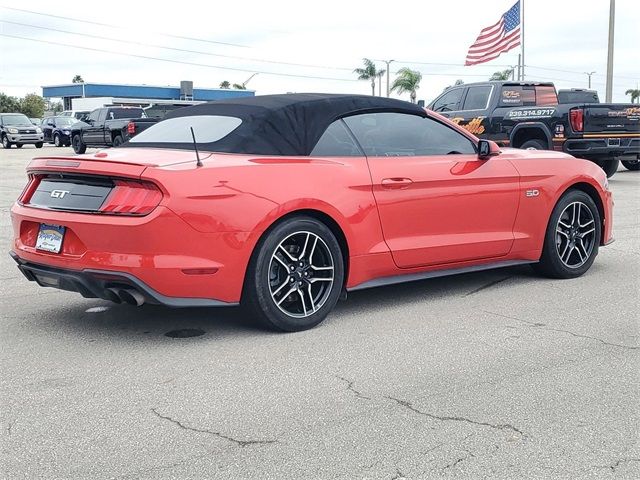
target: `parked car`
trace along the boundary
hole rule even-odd
[[[19,148],[26,144],[33,144],[38,148],[43,147],[43,134],[40,126],[34,126],[29,118],[23,114],[17,113],[2,113],[0,116],[0,138],[3,148],[8,149],[13,145]]]
[[[31,117],[29,119],[33,125],[40,126],[41,122],[42,122],[42,118],[37,118]]]
[[[515,82],[501,81],[466,84],[448,89],[430,103],[429,108],[442,114],[480,137],[496,141],[499,145],[527,149],[547,149],[559,151],[590,160],[599,165],[611,177],[617,170],[620,158],[626,168],[637,170],[640,164],[640,106],[631,104],[600,103],[586,102],[559,104],[554,83],[540,82]]]
[[[57,147],[67,146],[71,145],[71,128],[77,121],[74,117],[66,116],[54,116],[52,117],[46,117],[42,122],[42,128],[44,136],[44,141],[47,143],[52,143]]]
[[[451,274],[528,263],[541,273],[554,278],[577,278],[590,268],[600,247],[612,241],[612,199],[604,172],[594,164],[560,152],[515,150],[481,139],[442,116],[407,102],[383,97],[318,94],[288,94],[222,100],[177,110],[116,150],[89,155],[36,158],[28,165],[29,183],[11,210],[14,234],[12,255],[26,277],[44,286],[79,292],[83,295],[136,305],[148,303],[178,307],[243,305],[268,327],[290,332],[318,325],[348,291]]]
[[[79,121],[84,121],[89,114],[91,112],[87,110],[65,110],[58,114],[58,116],[69,116],[74,118]]]
[[[144,109],[137,107],[104,107],[93,110],[84,121],[74,124],[71,130],[72,145],[75,152],[79,154],[84,153],[87,147],[117,147],[140,132],[159,121],[154,118],[147,118]]]

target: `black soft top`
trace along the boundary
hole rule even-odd
[[[198,148],[205,151],[265,155],[282,155],[305,156],[309,154],[328,126],[337,119],[354,114],[376,112],[393,112],[426,115],[425,110],[415,104],[390,98],[347,94],[331,94],[306,93],[296,94],[269,95],[221,100],[178,109],[167,114],[164,120],[181,117],[214,115],[240,118],[243,122],[233,131],[219,140],[211,143],[198,143]],[[192,149],[193,143],[163,143],[126,142],[122,147],[148,147]]]

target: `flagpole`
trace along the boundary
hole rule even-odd
[[[521,81],[524,81],[525,77],[525,34],[524,11],[524,6],[525,0],[520,0],[521,14],[521,58],[522,62],[521,67]]]

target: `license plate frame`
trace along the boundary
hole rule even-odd
[[[61,251],[66,229],[66,227],[57,225],[46,224],[42,223],[39,228],[35,246],[36,250],[57,254]]]

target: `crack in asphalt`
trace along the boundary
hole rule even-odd
[[[12,429],[15,422],[9,422],[6,428],[7,433],[9,436],[12,435]]]
[[[441,416],[422,411],[413,406],[413,404],[407,401],[395,398],[396,397],[386,396],[386,398],[391,400],[408,409],[416,413],[430,418],[435,420],[444,421],[451,421],[468,423],[473,425],[491,427],[489,428],[500,430],[509,430],[513,432],[518,433],[521,437],[526,438],[526,434],[516,427],[510,424],[494,424],[486,422],[482,422],[458,416]]]
[[[362,393],[355,389],[353,385],[354,385],[355,381],[353,381],[338,375],[335,375],[335,377],[347,383],[347,385],[346,389],[352,392],[353,392],[356,397],[364,399],[371,400],[371,398],[364,395]]]
[[[446,465],[441,469],[443,472],[448,469],[452,468],[456,466],[462,462],[470,458],[474,458],[476,456],[471,452],[467,450],[466,449],[467,455],[458,458],[454,461]]]
[[[580,334],[567,330],[550,327],[546,326],[544,323],[532,322],[515,317],[501,314],[485,310],[481,310],[485,313],[500,317],[517,321],[531,326],[536,328],[540,328],[543,330],[565,333],[577,338],[582,338],[597,341],[605,345],[631,350],[640,350],[640,346],[632,346],[608,342],[597,337]]]
[[[601,466],[596,467],[598,468],[605,468],[609,469],[614,472],[620,465],[624,463],[635,462],[640,462],[640,458],[623,458],[625,459],[620,459],[615,462],[615,463],[611,465]]]
[[[202,429],[188,426],[168,416],[163,415],[157,412],[155,408],[151,408],[151,411],[158,417],[168,421],[176,425],[182,429],[212,435],[236,444],[241,447],[260,444],[270,444],[277,443],[277,440],[240,440],[221,433],[205,429]]]
[[[464,297],[467,297],[475,294],[486,289],[498,284],[510,279],[514,277],[514,275],[509,275],[509,276],[489,282],[471,291],[464,295]]]

